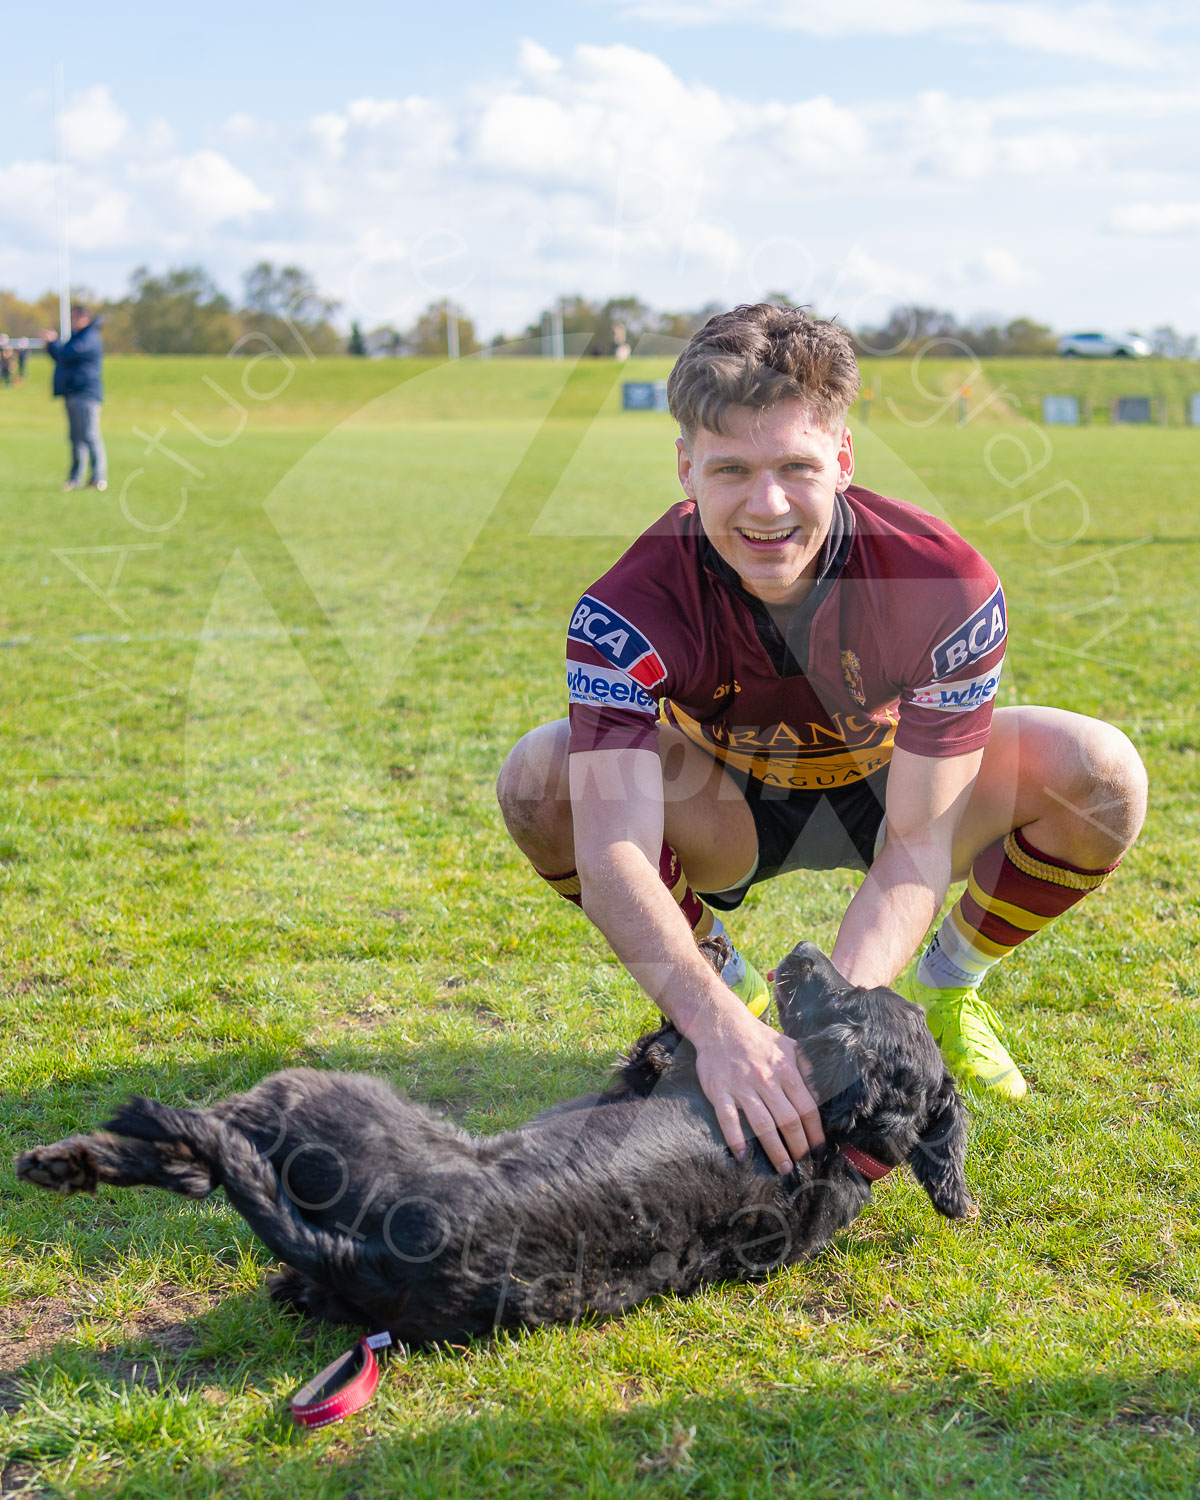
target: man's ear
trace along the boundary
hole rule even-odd
[[[682,435],[676,439],[677,457],[677,469],[679,480],[685,494],[689,500],[695,501],[696,497],[694,487],[692,459],[685,439]]]
[[[852,483],[853,479],[855,464],[852,435],[848,427],[843,426],[841,441],[838,454],[838,462],[839,474],[837,485],[838,491],[843,491]]]
[[[965,1218],[973,1206],[965,1178],[966,1131],[968,1115],[947,1072],[935,1099],[933,1115],[909,1157],[909,1163],[917,1180],[926,1190],[935,1208],[949,1218]]]

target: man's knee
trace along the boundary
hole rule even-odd
[[[497,799],[508,830],[519,847],[528,852],[561,838],[563,830],[570,827],[569,787],[567,782],[565,725],[549,724],[529,732],[513,747],[502,766],[496,784]]]
[[[1093,786],[1099,794],[1102,802],[1110,804],[1123,815],[1120,832],[1125,848],[1138,836],[1146,814],[1148,794],[1148,782],[1146,770],[1136,747],[1123,731],[1110,724],[1094,721],[1095,728],[1089,748],[1089,763]]]
[[[1147,776],[1139,754],[1127,735],[1115,726],[1098,720],[1078,717],[1073,721],[1070,754],[1062,758],[1059,769],[1063,784],[1056,797],[1067,810],[1074,810],[1094,835],[1112,843],[1112,858],[1118,858],[1135,840],[1144,820],[1147,802]]]

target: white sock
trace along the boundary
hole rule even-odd
[[[982,962],[976,953],[964,951],[963,946],[955,941],[956,936],[951,923],[944,923],[935,934],[919,962],[916,976],[919,982],[933,989],[976,988],[995,960]]]

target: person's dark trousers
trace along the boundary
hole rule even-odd
[[[100,429],[100,402],[84,395],[66,395],[64,399],[68,415],[69,437],[72,459],[68,482],[74,485],[82,484],[85,458],[90,459],[90,483],[107,482],[106,456]]]

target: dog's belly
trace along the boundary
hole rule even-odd
[[[512,1326],[619,1312],[666,1290],[686,1294],[712,1281],[762,1275],[806,1252],[796,1231],[797,1197],[806,1193],[804,1170],[785,1184],[763,1163],[737,1163],[714,1135],[706,1110],[689,1097],[613,1104],[549,1116],[518,1137],[456,1201],[449,1182],[426,1177],[412,1187],[413,1219],[394,1217],[371,1256],[381,1270],[390,1263],[397,1293],[404,1287],[404,1316],[397,1336],[425,1342]],[[386,1314],[386,1297],[375,1306]]]

